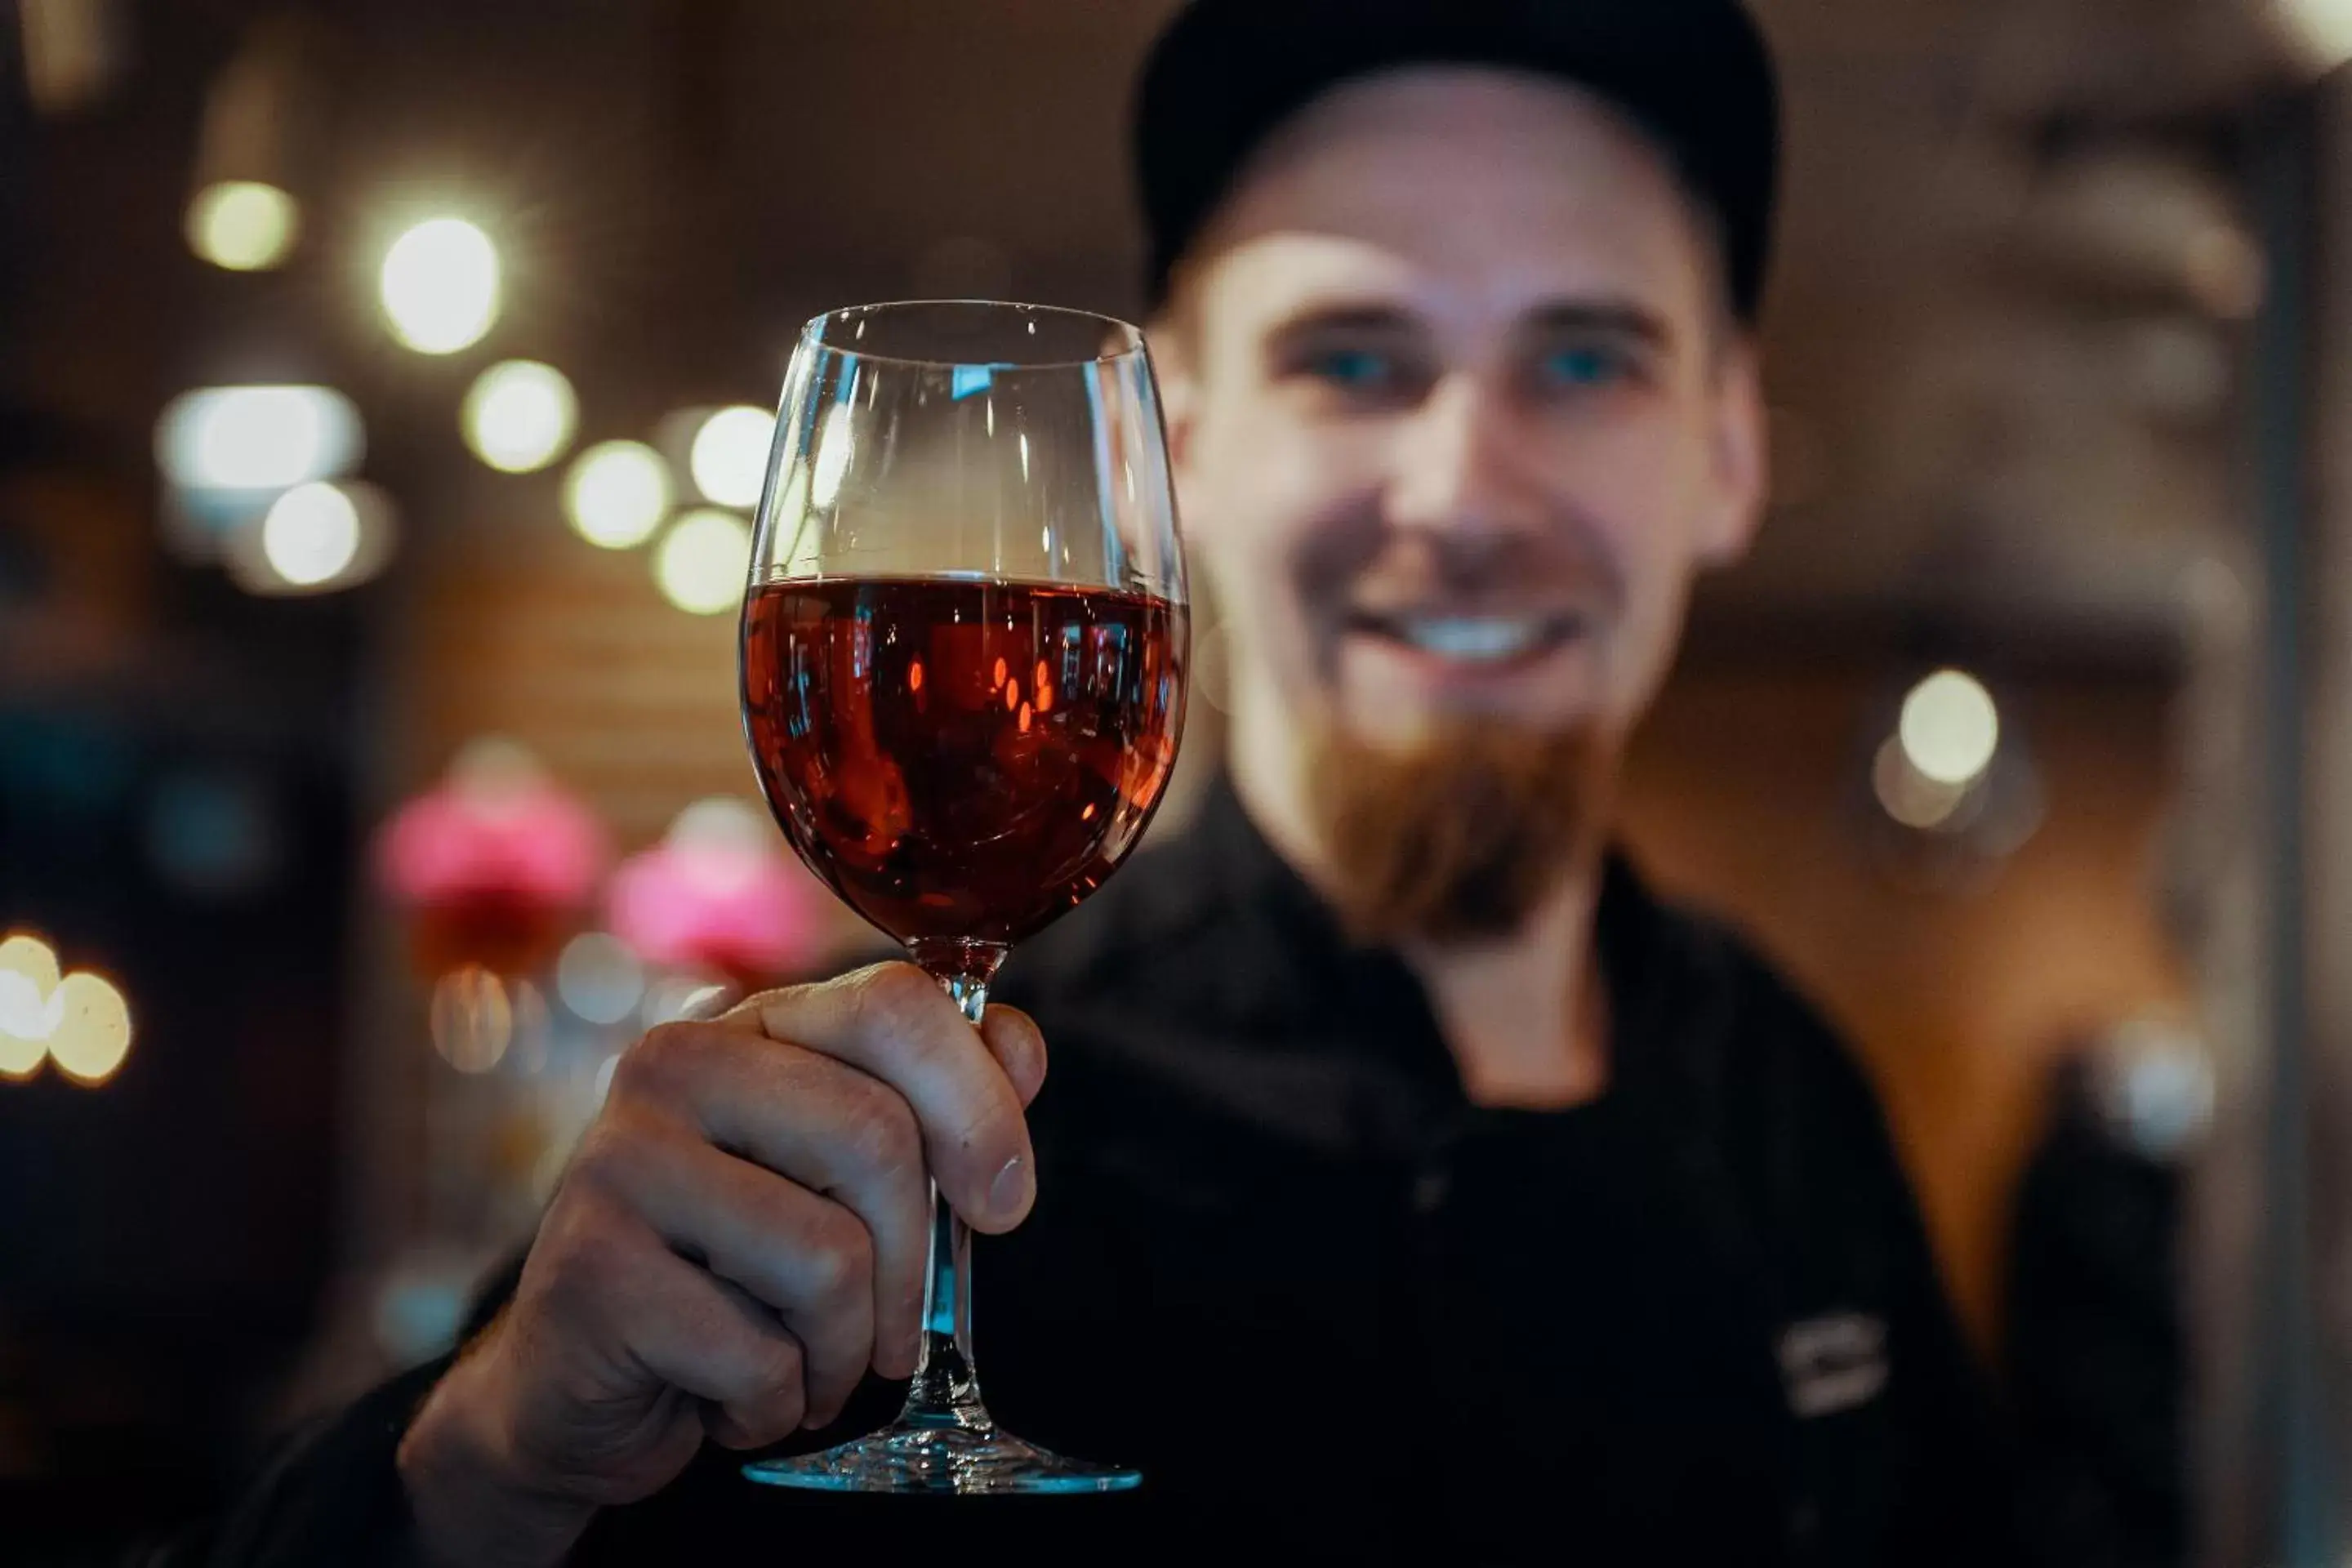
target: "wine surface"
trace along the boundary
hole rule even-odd
[[[822,578],[756,586],[745,605],[742,695],[747,730],[761,786],[782,828],[803,860],[856,911],[889,936],[917,947],[1011,946],[1087,898],[1131,850],[1150,818],[1172,765],[1183,709],[1188,625],[1184,609],[1147,595],[1054,584],[952,578]]]

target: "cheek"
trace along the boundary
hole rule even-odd
[[[1314,634],[1301,586],[1297,563],[1310,550],[1322,494],[1321,471],[1308,438],[1274,414],[1260,419],[1223,412],[1217,424],[1199,430],[1180,481],[1190,558],[1214,602],[1220,640],[1235,686],[1267,686],[1288,693],[1292,701],[1316,679]]]
[[[1300,565],[1313,556],[1329,519],[1347,513],[1349,499],[1377,480],[1377,447],[1361,436],[1303,421],[1275,399],[1225,399],[1216,424],[1201,428],[1188,469],[1183,498],[1189,533],[1230,598],[1294,593]]]
[[[1675,428],[1650,426],[1596,433],[1562,459],[1559,494],[1584,521],[1614,570],[1622,598],[1607,658],[1608,704],[1628,719],[1649,700],[1671,661],[1697,562],[1696,528],[1707,502],[1706,453]]]
[[[1689,575],[1696,563],[1697,525],[1707,505],[1707,455],[1702,444],[1674,421],[1643,418],[1578,433],[1564,440],[1558,450],[1557,494],[1573,514],[1584,519],[1622,577],[1629,602],[1655,593],[1662,580],[1669,585]]]

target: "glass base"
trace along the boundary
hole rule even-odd
[[[888,1427],[819,1453],[747,1464],[743,1472],[752,1481],[789,1488],[842,1492],[938,1495],[1044,1495],[1117,1492],[1134,1489],[1141,1479],[1139,1470],[1063,1458],[990,1426],[915,1425],[902,1419]]]

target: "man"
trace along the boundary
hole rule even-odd
[[[1740,554],[1759,517],[1767,471],[1753,332],[1776,180],[1777,96],[1762,41],[1731,0],[1200,0],[1160,44],[1143,82],[1138,132],[1170,434],[1192,546],[1232,631],[1231,775],[1185,842],[1147,854],[1013,963],[982,1030],[904,964],[753,999],[718,1021],[660,1028],[631,1050],[498,1316],[455,1361],[394,1384],[291,1456],[223,1533],[216,1561],[723,1562],[980,1551],[992,1531],[1033,1558],[1899,1564],[2010,1563],[2001,1469],[1909,1194],[1864,1079],[1817,1018],[1730,938],[1659,907],[1603,842],[1619,754],[1669,667],[1694,574]],[[995,1412],[1025,1437],[1146,1470],[1142,1493],[1101,1500],[860,1500],[828,1508],[740,1481],[743,1453],[835,1441],[885,1416],[917,1342],[927,1172],[984,1233],[979,1342]]]

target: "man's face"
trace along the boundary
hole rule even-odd
[[[1394,73],[1334,90],[1283,129],[1244,175],[1200,246],[1184,284],[1184,328],[1163,346],[1163,374],[1188,536],[1224,611],[1242,759],[1297,772],[1320,741],[1408,756],[1467,726],[1546,736],[1581,731],[1613,747],[1652,698],[1670,662],[1693,574],[1743,549],[1759,511],[1763,460],[1755,373],[1745,340],[1725,316],[1710,245],[1661,153],[1599,101],[1552,82],[1485,68],[1443,68]]]

